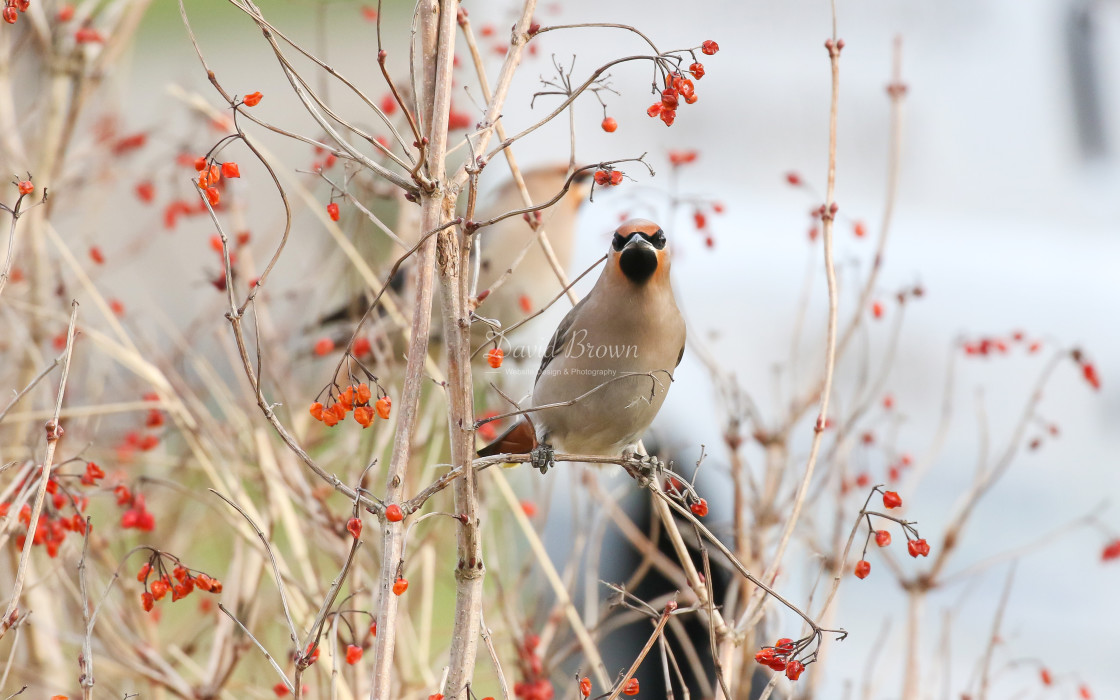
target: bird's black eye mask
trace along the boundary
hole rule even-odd
[[[615,251],[619,251],[623,249],[632,236],[637,235],[643,238],[652,245],[655,249],[660,250],[664,248],[666,244],[666,237],[662,229],[658,229],[654,234],[650,235],[636,231],[624,236],[616,231],[613,238],[612,246]]]

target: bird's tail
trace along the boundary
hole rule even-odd
[[[518,421],[499,436],[495,440],[478,451],[478,456],[485,457],[500,454],[525,454],[534,449],[538,444],[534,428],[531,422],[525,418]]]

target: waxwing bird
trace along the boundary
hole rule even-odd
[[[515,216],[481,230],[478,245],[481,251],[477,288],[480,293],[488,290],[512,267],[513,271],[499,287],[488,295],[478,311],[481,316],[497,320],[506,329],[558,295],[563,288],[541,245],[533,240],[537,236],[523,216]],[[571,261],[580,205],[586,200],[589,191],[587,174],[583,173],[574,179],[564,196],[552,206],[539,213],[551,248],[561,269],[567,271]],[[525,172],[523,178],[533,204],[539,204],[548,201],[562,191],[568,177],[568,166],[559,164],[536,167]],[[524,208],[525,204],[520,191],[513,180],[509,180],[496,191],[485,207],[486,217]],[[527,245],[527,250],[521,261],[516,260]],[[475,324],[485,330],[486,324]]]
[[[478,453],[483,456],[533,451],[533,464],[545,472],[556,449],[566,453],[611,456],[620,454],[639,441],[662,405],[684,351],[686,325],[675,301],[670,281],[670,254],[663,229],[651,221],[636,219],[626,222],[615,231],[602,274],[589,294],[574,307],[561,322],[547,348],[538,371],[527,417]]]

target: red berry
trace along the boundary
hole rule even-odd
[[[153,202],[155,194],[154,187],[151,182],[141,182],[136,185],[135,190],[137,197],[142,201],[146,203]]]
[[[360,357],[370,353],[372,348],[370,339],[365,337],[359,337],[353,342],[352,353],[356,356]]]
[[[592,688],[592,684],[589,677],[585,677],[579,681],[579,688],[580,692],[583,697],[589,697],[591,693]]]
[[[150,592],[145,592],[141,594],[141,600],[143,608],[146,612],[150,612],[154,606],[154,601],[153,596]]]
[[[391,504],[385,507],[385,517],[390,522],[398,522],[402,521],[404,516],[402,510],[398,504]]]
[[[927,558],[931,548],[925,539],[908,540],[907,546],[909,554],[913,557],[923,556]]]
[[[1053,681],[1052,676],[1049,670],[1043,667],[1040,671],[1040,679],[1043,684],[1048,686],[1052,684]]]
[[[675,110],[669,109],[662,109],[660,116],[662,121],[668,126],[672,126],[675,120]]]
[[[708,513],[708,505],[705,499],[700,499],[698,502],[691,504],[690,509],[692,513],[698,517],[705,517]]]
[[[362,522],[360,518],[351,517],[347,522],[346,529],[355,539],[359,539],[362,529]]]
[[[335,347],[334,341],[328,337],[324,337],[316,341],[313,350],[316,355],[320,356],[324,356],[330,353]]]
[[[790,172],[786,174],[786,179],[788,183],[793,186],[797,186],[800,185],[802,181],[798,173],[794,172]]]
[[[326,207],[328,214],[332,221],[339,221],[340,217],[340,212],[339,207],[337,203],[331,202]]]
[[[797,681],[804,670],[804,665],[800,662],[795,660],[789,662],[786,668],[785,673],[790,680]]]
[[[611,177],[609,173],[603,170],[599,170],[594,173],[594,180],[597,185],[602,186],[609,186],[611,181]]]
[[[860,560],[855,566],[854,572],[856,577],[860,579],[864,579],[869,575],[871,567],[869,562],[865,560]]]
[[[273,686],[273,690],[274,694],[278,697],[284,697],[289,693],[287,686],[282,682],[278,682]]]
[[[534,517],[537,513],[537,508],[535,504],[531,501],[525,500],[520,503],[522,510],[525,515],[530,518]]]
[[[902,506],[902,500],[898,493],[893,491],[886,491],[883,495],[883,503],[885,508],[890,509],[896,508]]]
[[[392,587],[392,591],[395,595],[400,596],[406,591],[408,587],[408,580],[402,577],[395,580]]]
[[[257,105],[261,100],[263,96],[261,92],[254,92],[244,96],[244,103],[246,106],[253,107]]]
[[[623,693],[626,695],[637,695],[639,692],[639,682],[637,678],[632,678],[628,680],[623,689]]]
[[[3,20],[12,25],[18,21],[18,12],[14,6],[6,6],[3,11]]]
[[[59,8],[57,15],[57,20],[60,22],[69,22],[73,17],[75,11],[73,5],[65,4]]]
[[[194,166],[195,170],[201,172],[207,168],[207,160],[204,156],[202,157],[198,157],[194,162]]]
[[[233,162],[224,162],[221,167],[221,174],[227,178],[239,178],[240,176],[239,167],[237,163]]]
[[[711,40],[708,40],[703,42],[701,49],[704,54],[709,55],[713,55],[719,51],[719,47],[717,43]]]
[[[608,133],[612,133],[616,131],[618,125],[616,120],[612,117],[606,117],[602,122],[601,126],[604,131]]]
[[[884,314],[884,307],[881,301],[875,301],[872,305],[872,313],[875,319],[881,319]]]
[[[875,538],[876,544],[880,547],[885,547],[890,545],[892,540],[890,532],[886,530],[878,530],[875,534]]]
[[[699,62],[695,62],[690,65],[688,70],[693,77],[698,80],[705,76],[705,69],[703,65]]]
[[[1101,382],[1095,366],[1089,363],[1085,363],[1082,367],[1083,376],[1094,390],[1099,390],[1101,387]]]
[[[97,246],[92,246],[89,251],[90,259],[95,263],[99,265],[105,263],[105,257],[101,249]]]
[[[353,665],[357,663],[361,660],[363,653],[362,648],[351,644],[347,646],[345,658],[348,664]]]
[[[663,106],[661,101],[650,106],[647,110],[647,115],[651,117],[657,117],[661,113]]]
[[[855,236],[860,237],[864,237],[866,234],[866,225],[861,221],[857,221],[854,225],[854,232]]]

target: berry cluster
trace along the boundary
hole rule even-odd
[[[212,207],[219,205],[221,194],[217,187],[223,176],[228,179],[240,178],[239,166],[234,162],[226,162],[219,164],[204,157],[198,157],[194,163],[195,170],[199,171],[198,186],[206,193],[207,199]]]
[[[184,567],[177,557],[153,549],[152,554],[148,561],[143,564],[137,575],[137,580],[144,584],[144,591],[141,595],[141,603],[145,611],[151,612],[155,602],[164,598],[170,590],[173,601],[177,601],[191,594],[196,588],[211,593],[218,594],[222,592],[222,582],[202,572]]]
[[[650,106],[646,113],[650,118],[659,117],[667,127],[674,123],[681,100],[688,104],[693,104],[698,100],[692,80],[686,77],[679,71],[666,73],[664,81],[664,87],[660,92],[660,101]],[[695,60],[695,52],[690,50],[693,55],[694,62],[688,67],[688,73],[698,81],[706,74],[704,66],[699,62]],[[714,55],[720,48],[716,42],[708,40],[702,43],[700,50],[706,55]]]
[[[794,658],[799,644],[788,638],[781,638],[772,646],[764,647],[755,654],[755,661],[777,672],[783,672],[790,680],[795,681],[799,679],[805,668],[805,663]]]
[[[31,4],[30,0],[6,0],[2,14],[4,21],[10,24],[15,24],[18,20],[19,14],[27,11]]]
[[[998,354],[1007,354],[1013,344],[1025,344],[1029,354],[1036,354],[1042,348],[1042,342],[1038,340],[1028,340],[1023,332],[1015,331],[1009,338],[993,337],[982,337],[971,341],[967,341],[961,344],[966,355],[971,356],[987,357]]]
[[[872,527],[871,515],[896,522],[901,526],[906,537],[908,554],[915,558],[919,556],[928,557],[931,550],[928,542],[920,537],[918,531],[913,527],[913,523],[881,513],[870,511],[865,508],[858,517],[867,519],[868,532],[861,558],[854,567],[854,573],[857,578],[864,579],[870,574],[871,566],[866,559],[868,547],[872,539],[881,548],[889,546],[893,540],[888,530],[877,530]],[[883,507],[889,510],[902,507],[902,500],[898,493],[893,491],[882,491]],[[872,494],[881,490],[881,487],[877,486],[872,489]]]
[[[514,695],[520,700],[551,700],[554,695],[554,688],[543,668],[543,663],[538,651],[540,640],[537,635],[529,633],[517,647],[519,669],[523,680],[514,684]],[[581,693],[583,687],[581,683]]]
[[[371,407],[372,392],[366,382],[349,386],[338,394],[337,398],[326,407],[319,400],[311,404],[309,411],[312,416],[329,427],[333,427],[343,420],[349,412],[353,411],[355,421],[367,429],[371,425],[376,415],[388,420],[391,409],[391,400],[381,387],[375,383],[381,394]],[[333,398],[333,386],[327,400]]]
[[[611,168],[607,168],[602,170],[597,170],[594,174],[594,181],[596,185],[603,187],[620,185],[624,178],[624,172]]]
[[[88,462],[82,475],[57,473],[52,475],[46,484],[46,491],[50,498],[45,501],[32,537],[32,546],[42,546],[51,558],[57,557],[60,548],[69,533],[86,534],[87,523],[83,513],[89,505],[88,496],[72,493],[62,480],[77,477],[82,486],[97,486],[99,480],[105,477],[105,473],[96,463]],[[25,533],[17,536],[14,543],[21,550],[26,542],[26,528],[30,527],[32,510],[29,504],[23,503],[17,517],[19,523],[24,526]],[[0,506],[0,517],[7,517],[12,504],[4,501]],[[38,480],[31,484],[24,483],[17,485],[18,492],[37,486]],[[75,512],[68,516],[62,512],[71,505]]]
[[[119,484],[114,489],[117,505],[128,507],[121,516],[121,527],[125,529],[137,529],[147,532],[153,531],[155,526],[155,519],[151,512],[147,510],[144,496],[140,493],[133,494],[125,484]]]

